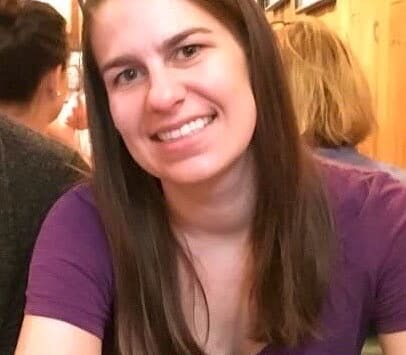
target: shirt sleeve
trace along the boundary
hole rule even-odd
[[[42,227],[35,246],[31,262],[26,297],[25,314],[47,317],[65,321],[97,336],[102,339],[106,328],[111,320],[113,280],[111,261],[108,245],[103,228],[87,187],[79,186],[69,191],[61,197],[51,210]]]
[[[382,248],[387,249],[386,254],[378,266],[377,271],[378,276],[374,312],[373,316],[378,333],[391,333],[406,330],[406,186],[385,176],[381,178],[381,182],[376,184],[375,188],[378,192],[371,199],[371,206],[379,212],[379,223],[383,228],[381,236],[381,243],[390,242],[388,246],[382,245]]]

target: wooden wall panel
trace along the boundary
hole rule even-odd
[[[405,24],[406,18],[406,0],[391,1],[390,7],[389,46],[387,75],[387,88],[388,92],[387,111],[388,118],[382,133],[379,137],[378,142],[378,156],[383,159],[406,167],[406,28]]]
[[[71,49],[74,50],[80,50],[81,44],[81,39],[80,41],[81,33],[81,12],[78,1],[76,0],[71,0],[71,29],[69,35],[70,35]]]
[[[387,1],[361,1],[353,0],[349,2],[348,13],[341,14],[349,19],[346,28],[343,29],[340,34],[343,39],[352,49],[361,64],[370,86],[374,107],[376,111],[379,130],[372,135],[361,145],[360,149],[365,153],[378,159],[378,137],[382,132],[382,127],[381,122],[386,116],[385,112],[386,104],[386,85],[382,87],[381,83],[386,80],[387,75],[386,71],[387,53],[387,28],[388,26]]]

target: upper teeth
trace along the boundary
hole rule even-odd
[[[183,125],[179,128],[168,131],[162,132],[157,134],[158,138],[162,141],[167,141],[177,139],[181,137],[184,137],[201,130],[205,127],[212,121],[212,117],[203,117],[189,122]]]

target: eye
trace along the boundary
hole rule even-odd
[[[142,76],[142,74],[139,69],[133,68],[127,68],[119,73],[114,80],[114,84],[117,85],[128,85],[135,81],[140,80]]]
[[[202,46],[198,45],[186,45],[176,50],[175,54],[175,58],[181,60],[194,58],[199,53],[202,48]]]

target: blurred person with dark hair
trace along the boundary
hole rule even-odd
[[[278,30],[285,65],[290,83],[294,105],[302,134],[310,145],[316,148],[319,155],[342,163],[353,165],[371,170],[378,170],[387,172],[399,180],[406,181],[406,172],[396,167],[376,161],[358,152],[357,145],[365,140],[376,126],[376,119],[369,87],[360,65],[350,49],[338,36],[319,20],[308,17],[287,24]]]
[[[27,274],[32,248],[42,220],[49,208],[61,194],[75,182],[83,177],[83,172],[89,169],[77,153],[63,145],[46,137],[38,132],[44,133],[49,122],[56,118],[63,104],[66,91],[66,77],[65,73],[68,48],[64,19],[50,6],[36,1],[28,2],[0,1],[0,197],[0,355],[14,354],[18,332],[22,321],[25,298],[24,294],[27,281]]]
[[[0,117],[0,264],[0,355],[13,354],[22,319],[25,300],[24,294],[27,281],[27,274],[32,248],[41,223],[47,211],[60,195],[75,182],[83,177],[88,168],[78,154],[66,147],[4,117]]]
[[[8,7],[3,7],[0,12],[0,111],[11,119],[19,122],[37,131],[43,132],[48,124],[56,118],[61,109],[67,95],[67,85],[66,66],[69,53],[65,19],[50,5],[36,1],[23,2],[13,7],[14,11],[9,10],[13,2],[8,2]]]
[[[52,137],[73,148],[78,149],[73,133],[77,127],[70,125],[56,128],[48,124],[56,119],[68,97],[67,66],[69,50],[65,19],[50,5],[37,1],[13,1],[7,0],[0,4],[0,112],[11,119],[25,125],[34,130]],[[70,102],[72,106],[69,113],[69,122],[86,122],[85,106],[82,100],[77,99]]]

